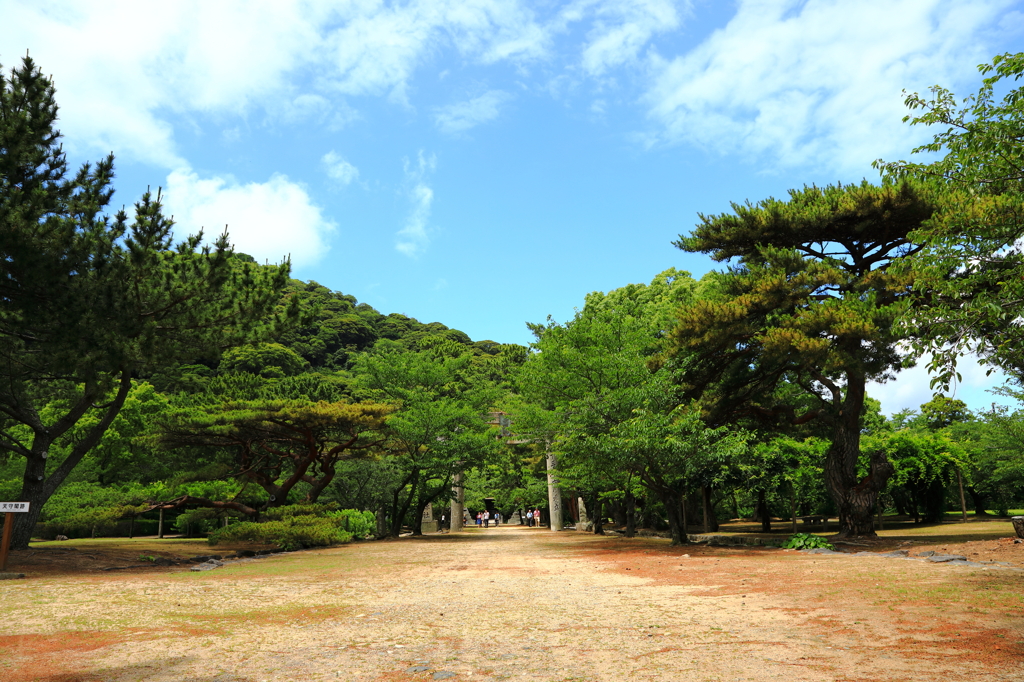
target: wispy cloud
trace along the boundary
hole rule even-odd
[[[335,229],[334,223],[327,219],[302,186],[279,174],[274,175],[265,183],[240,183],[230,176],[217,176],[202,178],[194,171],[183,169],[172,172],[167,179],[164,197],[168,213],[174,215],[177,231],[183,235],[196,233],[202,228],[208,237],[216,237],[227,227],[230,239],[238,251],[251,255],[260,261],[280,262],[289,255],[296,270],[318,262],[329,250],[328,237]]]
[[[321,162],[328,176],[332,179],[343,185],[350,184],[359,177],[359,169],[346,160],[339,154],[332,149],[322,157]]]
[[[412,206],[404,227],[397,233],[396,250],[410,257],[416,257],[423,253],[429,244],[428,226],[434,194],[430,186],[426,183],[427,177],[436,167],[436,157],[433,155],[426,157],[422,150],[418,154],[417,161],[414,165],[407,157],[403,162],[406,179],[411,185],[409,196]]]
[[[681,25],[682,15],[689,10],[690,3],[671,0],[616,0],[612,2],[585,2],[576,4],[583,7],[592,6],[595,19],[581,54],[581,65],[588,75],[601,76],[611,69],[636,60],[655,34],[674,31]]]
[[[974,75],[974,66],[991,56],[980,37],[1013,3],[1008,0],[977,0],[969,4],[944,0],[864,0],[855,4],[838,0],[741,0],[733,20],[687,54],[671,58],[653,55],[649,58],[653,82],[645,98],[651,119],[656,125],[651,142],[691,143],[719,153],[736,154],[752,160],[770,158],[773,165],[783,167],[809,164],[832,170],[865,169],[874,158],[907,147],[908,128],[899,122],[904,114],[902,88],[923,89],[937,82],[952,84]]]
[[[565,69],[596,76],[638,58],[653,35],[676,28],[689,0],[578,0],[563,9],[528,0],[411,0],[407,2],[283,3],[272,0],[226,0],[216,3],[188,0],[163,4],[159,23],[143,5],[95,0],[38,0],[31,3],[5,3],[0,30],[1,57],[8,66],[27,48],[56,80],[61,100],[62,128],[71,151],[87,155],[114,150],[128,158],[173,170],[187,165],[176,144],[174,125],[182,116],[247,117],[256,109],[265,112],[267,122],[291,125],[310,119],[336,130],[360,116],[347,101],[354,97],[383,96],[407,105],[415,73],[445,52],[458,54],[465,63],[480,65],[509,64],[522,69],[541,62],[556,75]],[[496,116],[507,95],[496,89],[476,99],[434,112],[441,130],[462,131]],[[556,46],[576,23],[585,26],[585,39],[568,45]],[[82,35],[104,35],[105,39],[80,50]]]
[[[498,90],[492,90],[476,98],[435,110],[435,121],[438,128],[443,132],[450,134],[462,132],[478,125],[495,119],[500,115],[500,106],[511,98],[511,94]]]

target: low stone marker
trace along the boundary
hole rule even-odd
[[[1024,516],[1015,516],[1011,518],[1014,529],[1018,538],[1024,539]]]

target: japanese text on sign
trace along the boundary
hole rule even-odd
[[[0,513],[24,512],[28,512],[31,504],[27,502],[0,502]]]

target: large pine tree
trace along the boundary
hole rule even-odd
[[[172,241],[172,221],[162,215],[159,196],[146,195],[136,204],[132,220],[123,209],[111,215],[106,212],[112,197],[113,156],[70,174],[60,142],[54,86],[28,57],[6,78],[0,69],[0,454],[24,458],[25,466],[20,500],[31,502],[31,513],[18,515],[12,546],[26,548],[42,506],[107,429],[123,405],[133,377],[167,363],[183,362],[251,337],[279,299],[288,274],[288,264],[268,268],[234,258],[225,233],[212,247],[201,247],[201,233],[175,245]],[[90,412],[97,417],[61,459],[49,457],[53,443],[69,436],[74,426]],[[53,418],[45,419],[41,407],[58,399],[65,408]]]
[[[907,236],[935,213],[935,193],[930,187],[906,182],[876,186],[863,184],[792,190],[788,201],[769,199],[756,204],[733,205],[733,213],[703,217],[693,234],[675,243],[681,250],[708,253],[716,260],[734,262],[722,281],[723,295],[698,301],[680,310],[678,327],[672,332],[670,356],[683,365],[688,395],[703,398],[710,422],[725,423],[755,417],[776,425],[822,421],[832,435],[825,470],[827,487],[838,508],[843,535],[874,535],[870,510],[893,469],[881,453],[862,463],[860,437],[867,381],[886,381],[901,367],[905,356],[894,324],[910,303],[910,276],[889,271],[892,264],[916,253],[920,247]]]

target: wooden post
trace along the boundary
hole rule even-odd
[[[963,484],[962,479],[962,472],[957,468],[957,473],[962,515],[962,523],[967,523],[967,515]]]
[[[14,513],[8,512],[5,515],[2,537],[0,541],[0,572],[6,572],[9,549],[14,523]]]
[[[162,507],[159,511],[158,534],[158,538],[162,539],[164,536],[164,510]]]

